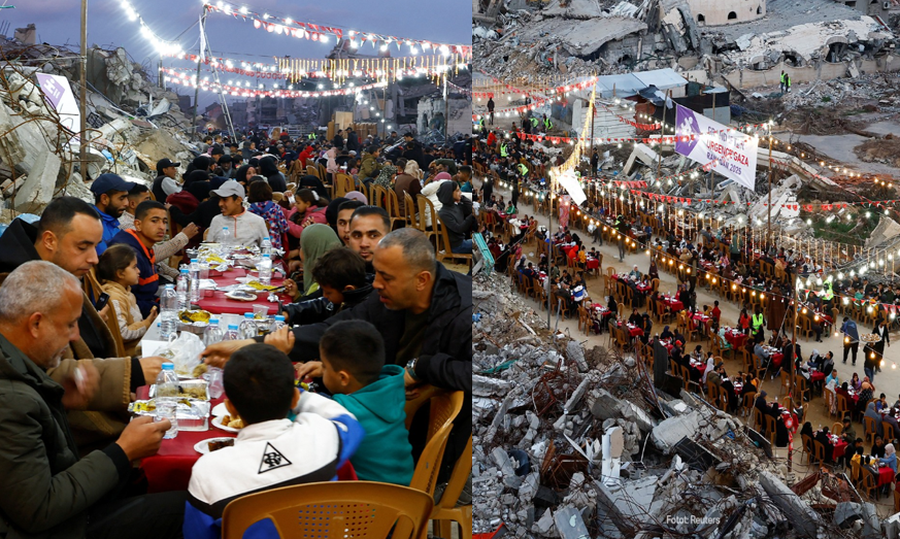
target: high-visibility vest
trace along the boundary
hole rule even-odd
[[[827,281],[824,297],[825,301],[831,301],[834,295],[831,283]]]
[[[518,166],[519,171],[523,176],[527,176],[528,170],[527,166],[521,163]]]
[[[752,326],[754,331],[757,331],[763,327],[764,323],[764,315],[761,313],[752,315]]]
[[[539,122],[539,120],[535,117],[531,117],[530,119],[532,127],[537,127]]]
[[[548,130],[552,129],[552,121],[549,119],[551,118],[547,118],[543,120],[544,125],[546,130]]]
[[[316,138],[316,137],[315,133],[309,133],[308,135],[308,139],[311,140],[315,140]]]
[[[782,73],[780,77],[780,80],[782,84],[785,83],[786,79],[785,80],[786,74],[787,73]]]
[[[501,145],[500,149],[501,157],[508,157],[508,151],[507,146],[505,143]]]

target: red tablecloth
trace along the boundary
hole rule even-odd
[[[833,445],[833,459],[836,460],[844,455],[848,444],[844,439],[839,439],[841,440]]]
[[[689,366],[694,369],[698,371],[701,375],[705,372],[706,368],[706,363],[693,363]]]
[[[824,373],[820,371],[812,371],[810,374],[810,378],[812,382],[823,381],[824,381],[825,377]]]
[[[878,487],[890,484],[893,480],[894,476],[893,471],[889,466],[879,468]]]
[[[734,333],[726,331],[725,336],[726,341],[730,343],[734,349],[738,349],[744,346],[748,337],[746,334],[738,332]]]
[[[269,294],[265,292],[257,293],[257,300],[252,302],[237,301],[225,297],[225,293],[220,290],[212,291],[212,296],[204,296],[197,302],[200,308],[215,314],[242,314],[253,311],[253,305],[268,305],[268,314],[273,315],[277,313],[278,304],[267,300]],[[237,283],[237,278],[247,276],[248,270],[241,268],[236,268],[217,276],[210,276],[220,288]],[[280,273],[274,273],[271,282],[273,286],[281,286],[284,280]],[[282,299],[287,302],[292,301],[287,295],[281,295]]]
[[[662,297],[660,299],[672,310],[670,311],[676,312],[680,311],[684,309],[684,304],[679,299]]]
[[[586,263],[587,270],[588,269],[599,269],[600,263],[598,259],[592,258],[587,258]]]
[[[781,368],[781,364],[784,358],[783,353],[779,352],[774,354],[771,357],[771,362],[775,369]]]
[[[179,432],[176,438],[162,441],[160,449],[156,455],[146,458],[140,462],[148,481],[148,493],[183,490],[187,489],[194,463],[202,456],[194,450],[194,445],[201,441],[211,438],[222,437],[236,437],[235,433],[226,432],[212,425],[211,417],[209,430],[204,432]],[[338,480],[354,480],[358,479],[349,460],[338,471]],[[138,387],[138,397],[146,399],[149,391],[149,386]],[[225,399],[220,398],[211,401],[211,408]]]

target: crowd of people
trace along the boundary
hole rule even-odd
[[[433,196],[441,220],[455,220],[457,244],[471,252],[472,204],[459,193],[471,190],[471,153],[465,139],[443,148],[424,147],[411,136],[359,140],[352,129],[329,139],[249,134],[240,141],[210,136],[180,178],[180,164],[164,158],[157,165],[158,177],[148,185],[128,182],[114,174],[104,174],[92,181],[93,205],[68,195],[53,199],[35,225],[16,218],[0,238],[0,436],[0,535],[16,537],[218,537],[223,506],[241,495],[280,485],[333,479],[344,462],[351,462],[359,479],[408,485],[427,434],[428,414],[417,414],[407,432],[403,405],[428,385],[465,394],[440,466],[438,482],[444,484],[471,436],[472,278],[448,269],[436,259],[436,247],[424,232],[393,223],[385,208],[370,204],[368,188],[329,200],[328,186],[344,171],[365,186],[375,183],[403,192]],[[235,445],[201,458],[194,467],[188,491],[147,494],[136,463],[158,451],[169,421],[129,417],[127,409],[139,387],[153,383],[162,368],[163,357],[140,357],[139,342],[158,315],[160,286],[178,276],[177,258],[202,239],[260,246],[269,237],[289,274],[284,286],[290,301],[281,305],[289,326],[253,341],[227,341],[209,346],[202,355],[207,364],[223,368],[227,409],[246,424]],[[259,452],[273,444],[292,466],[276,466],[260,477]],[[318,394],[295,389],[297,377],[317,380]],[[458,503],[471,503],[471,480]],[[327,175],[306,174],[321,161]]]

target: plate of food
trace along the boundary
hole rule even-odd
[[[179,321],[184,324],[192,324],[201,323],[207,326],[211,317],[211,313],[205,310],[183,310],[178,313]]]
[[[214,417],[219,417],[227,415],[229,413],[226,406],[223,401],[212,408],[211,413]]]
[[[194,445],[195,451],[204,455],[209,453],[226,447],[230,447],[234,445],[235,438],[231,437],[218,437],[214,438],[211,438],[201,441]]]
[[[218,428],[227,432],[238,433],[244,426],[243,422],[241,418],[235,418],[229,415],[225,415],[223,416],[215,417],[212,422],[213,425]]]
[[[257,300],[257,295],[243,290],[233,290],[225,294],[225,297],[231,299],[238,301],[251,302]]]
[[[871,334],[863,334],[859,337],[861,341],[868,343],[875,343],[880,341],[882,339],[878,335],[870,333]]]

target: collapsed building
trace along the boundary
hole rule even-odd
[[[81,141],[76,135],[80,128],[78,100],[81,64],[75,51],[43,44],[27,45],[15,40],[3,38],[0,45],[4,60],[0,72],[0,130],[5,134],[0,141],[0,197],[4,210],[3,221],[7,222],[20,212],[38,213],[56,196],[67,194],[94,202],[87,183],[104,172],[113,172],[129,180],[149,184],[156,175],[155,167],[157,160],[167,157],[186,166],[195,155],[187,134],[192,120],[181,110],[179,96],[155,84],[141,65],[132,61],[123,48],[108,50],[95,46],[88,49],[86,109],[89,145],[84,168],[79,159]]]
[[[473,408],[474,438],[473,448],[474,534],[575,539],[588,537],[631,538],[693,537],[715,538],[812,537],[898,537],[900,515],[881,520],[873,503],[863,503],[846,475],[817,471],[801,480],[756,432],[746,428],[735,418],[680,389],[680,382],[661,390],[655,387],[655,375],[640,357],[619,354],[601,345],[588,349],[570,336],[545,329],[548,322],[511,291],[505,274],[475,277]]]
[[[782,70],[788,71],[796,83],[881,72],[900,70],[900,59],[895,52],[897,39],[887,21],[900,17],[900,5],[887,7],[898,16],[872,16],[835,0],[653,0],[634,1],[554,0],[543,6],[508,0],[500,6],[495,2],[481,8],[474,33],[477,67],[502,79],[565,75],[609,74],[669,67],[684,70],[700,69],[706,73],[703,82],[723,77],[737,89],[776,83]]]

